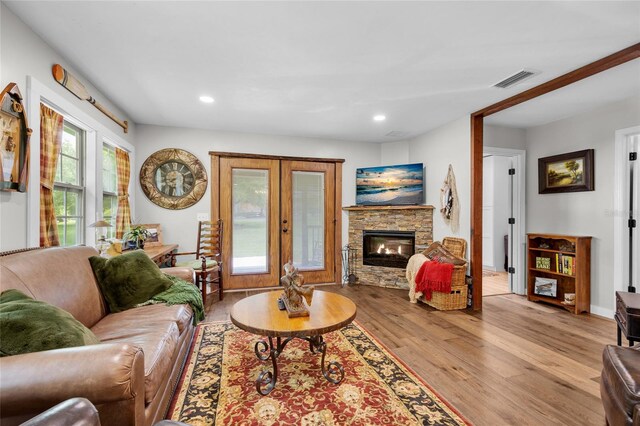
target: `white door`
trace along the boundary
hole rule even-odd
[[[490,156],[483,157],[483,222],[482,245],[482,258],[483,268],[492,270],[496,270],[496,263],[494,245],[495,245],[494,224],[494,200],[495,196],[494,177],[494,157]]]
[[[639,212],[640,204],[640,157],[640,151],[640,133],[629,137],[629,153],[635,153],[636,160],[629,159],[628,164],[628,179],[629,185],[628,189],[627,202],[629,206],[629,221],[635,221],[635,227],[629,227],[629,261],[631,265],[629,272],[631,276],[626,285],[632,285],[636,288],[636,292],[640,292],[640,278],[639,274],[640,270],[640,216]]]

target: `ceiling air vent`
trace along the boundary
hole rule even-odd
[[[495,84],[494,87],[507,88],[523,81],[529,78],[538,73],[538,72],[530,70],[522,70],[509,77]]]
[[[409,132],[399,131],[390,131],[384,136],[388,137],[397,138],[402,138],[407,137],[411,134]]]

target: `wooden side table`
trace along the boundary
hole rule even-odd
[[[148,257],[152,260],[159,266],[164,264],[171,259],[171,253],[178,248],[178,244],[167,244],[165,245],[149,247],[145,247],[144,250]]]
[[[623,333],[629,342],[629,346],[633,346],[636,341],[640,341],[640,294],[616,291],[616,309],[615,318],[617,325],[617,345],[621,346],[621,336]]]
[[[260,373],[256,381],[256,390],[262,395],[266,395],[272,391],[276,384],[278,372],[277,359],[284,349],[288,342],[295,338],[299,338],[309,342],[310,351],[314,354],[321,353],[321,368],[323,376],[330,382],[334,384],[340,383],[344,376],[344,369],[337,361],[332,361],[325,367],[326,344],[323,338],[323,334],[340,329],[352,322],[356,315],[356,306],[349,298],[334,293],[315,290],[310,308],[310,316],[289,318],[287,312],[279,310],[277,300],[282,295],[283,291],[275,291],[257,294],[241,300],[234,305],[231,312],[231,320],[237,327],[254,334],[265,336],[269,340],[259,340],[255,345],[254,350],[258,359],[265,361],[271,359],[273,371],[265,370]]]

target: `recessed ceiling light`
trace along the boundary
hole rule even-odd
[[[373,120],[379,122],[387,120],[385,115],[375,115],[373,118]]]
[[[215,99],[209,96],[200,96],[200,101],[204,103],[213,103]]]

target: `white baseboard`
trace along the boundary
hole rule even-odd
[[[611,319],[615,318],[614,317],[614,311],[612,310],[593,305],[591,305],[590,308],[591,314],[597,315],[600,316]]]

